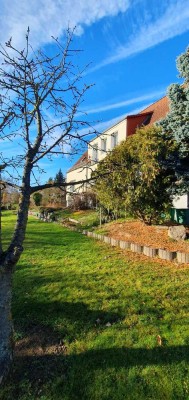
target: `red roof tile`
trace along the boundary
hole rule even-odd
[[[169,110],[169,102],[167,97],[165,95],[164,97],[157,101],[152,104],[145,109],[140,112],[140,114],[142,114],[148,112],[152,112],[152,116],[148,125],[151,125],[157,121],[158,121],[165,117]]]

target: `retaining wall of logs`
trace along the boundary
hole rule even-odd
[[[174,261],[178,263],[189,263],[189,253],[186,253],[178,251],[171,251],[159,248],[154,248],[152,247],[139,244],[121,240],[119,240],[106,236],[89,231],[84,230],[82,233],[86,235],[95,239],[103,241],[108,244],[112,246],[116,246],[121,248],[122,249],[130,250],[133,252],[143,254],[148,257],[152,258],[157,257],[164,260],[170,261]]]

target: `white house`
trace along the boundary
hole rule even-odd
[[[68,188],[67,199],[67,205],[71,205],[71,198],[73,193],[81,193],[85,191],[90,187],[89,183],[81,183],[90,178],[92,172],[96,167],[98,162],[102,160],[113,148],[129,136],[134,134],[137,127],[144,126],[148,126],[152,125],[159,120],[165,117],[169,109],[168,98],[165,96],[149,106],[136,115],[128,115],[123,119],[100,134],[89,142],[88,148],[80,158],[67,172],[67,182],[71,184]],[[173,208],[182,209],[187,209],[189,206],[189,198],[187,194],[174,200]],[[75,183],[79,181],[79,184]]]
[[[88,143],[88,149],[71,168],[67,171],[67,182],[71,184],[68,188],[67,199],[67,205],[71,204],[71,198],[73,193],[80,193],[87,190],[89,184],[81,182],[90,178],[92,172],[96,167],[98,162],[102,160],[113,148],[124,140],[129,136],[133,134],[138,126],[145,125],[149,123],[152,113],[153,112],[145,112],[140,114],[127,116],[123,119],[103,132]],[[77,184],[78,180],[81,183]]]

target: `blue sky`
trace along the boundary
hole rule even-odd
[[[1,24],[0,42],[4,43],[11,35],[16,46],[22,46],[28,24],[31,31],[31,40],[34,48],[44,47],[46,51],[54,52],[51,36],[63,38],[67,27],[77,27],[74,42],[75,47],[83,50],[79,55],[78,61],[81,65],[90,64],[84,78],[85,82],[95,84],[88,93],[82,108],[88,113],[88,119],[98,126],[100,132],[117,120],[129,113],[137,112],[164,95],[168,85],[179,80],[175,62],[177,56],[186,50],[189,43],[189,0],[98,0],[94,1],[78,0],[21,0],[0,0],[1,12],[0,20]],[[71,159],[58,157],[50,165],[45,159],[42,165],[46,171],[43,181],[47,180],[50,176],[54,176],[60,167],[64,174],[77,157]],[[7,152],[17,151],[5,143]]]

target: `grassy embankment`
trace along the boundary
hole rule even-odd
[[[99,225],[99,212],[95,210],[84,210],[74,211],[67,209],[68,210],[60,211],[59,214],[57,213],[60,219],[64,220],[65,219],[70,218],[78,222],[79,223],[74,226],[78,229],[90,229],[94,227]]]
[[[189,282],[189,269],[169,264],[162,265],[149,260],[141,261],[139,257],[108,246],[54,224],[46,223],[30,218],[24,252],[14,277],[13,315],[15,324],[15,337],[17,341],[14,371],[9,382],[0,394],[0,400],[20,399],[63,400],[98,400],[189,399],[189,298],[188,294]],[[9,237],[15,217],[3,215],[3,237]]]

